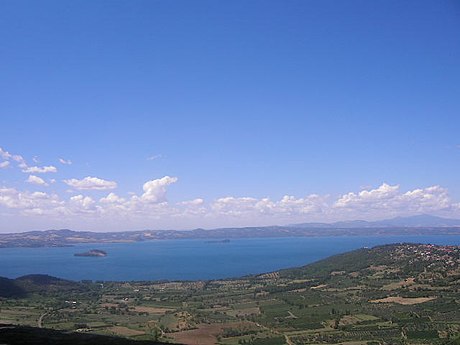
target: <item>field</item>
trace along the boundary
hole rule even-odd
[[[330,258],[304,267],[237,279],[190,282],[67,282],[44,276],[29,276],[9,283],[18,288],[16,295],[6,296],[4,287],[0,302],[0,323],[20,324],[90,334],[112,335],[138,340],[154,340],[192,345],[237,344],[269,345],[336,344],[360,345],[395,344],[453,344],[460,331],[460,253],[459,247],[401,244],[359,250]]]

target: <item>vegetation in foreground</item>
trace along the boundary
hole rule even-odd
[[[264,345],[339,344],[356,345],[399,344],[457,344],[460,330],[460,247],[413,244],[395,244],[362,249],[329,258],[303,267],[236,279],[188,282],[70,282],[47,276],[33,275],[12,280],[4,278],[0,279],[0,324],[17,324],[61,331],[71,331],[75,334],[117,336],[131,339],[206,345],[216,344],[231,345],[243,344]]]

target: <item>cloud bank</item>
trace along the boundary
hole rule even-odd
[[[383,183],[379,186],[334,196],[327,195],[309,194],[301,196],[285,195],[278,199],[228,195],[208,200],[199,195],[189,200],[168,200],[168,190],[178,182],[178,177],[168,176],[152,179],[140,185],[135,193],[121,193],[117,191],[118,183],[98,177],[88,176],[82,178],[52,179],[45,179],[35,174],[58,173],[57,168],[51,165],[37,166],[29,166],[23,156],[11,153],[0,148],[0,168],[4,171],[16,168],[16,172],[29,174],[23,187],[0,186],[0,221],[10,217],[20,224],[43,224],[43,228],[63,227],[92,230],[127,230],[137,228],[177,228],[272,225],[305,222],[330,222],[339,220],[362,219],[371,220],[424,213],[435,214],[460,219],[460,203],[451,199],[447,189],[437,185],[407,190],[403,190],[400,185]],[[5,226],[0,223],[0,231],[11,231],[9,221],[4,221]],[[59,158],[60,164],[71,165],[70,160]],[[61,190],[63,183],[67,189],[66,194]],[[25,227],[18,230],[29,230]]]
[[[460,203],[451,200],[447,189],[437,186],[433,186],[405,191],[401,190],[400,185],[390,185],[385,183],[373,189],[367,189],[356,192],[351,192],[335,197],[312,194],[299,198],[288,194],[279,199],[227,196],[208,201],[201,198],[176,202],[170,202],[167,197],[168,188],[178,181],[177,177],[166,176],[148,181],[143,184],[141,193],[121,196],[113,192],[99,198],[89,195],[80,194],[71,196],[66,199],[60,197],[55,193],[20,191],[14,188],[0,188],[0,208],[11,211],[23,216],[47,216],[53,219],[66,219],[69,224],[84,217],[87,224],[106,222],[108,224],[119,224],[120,229],[131,229],[134,225],[146,228],[157,228],[171,224],[181,228],[204,226],[231,226],[281,224],[312,221],[331,221],[347,219],[374,219],[423,213],[432,213],[455,217],[460,214]],[[85,190],[103,190],[116,188],[116,182],[88,177],[81,180],[67,180],[66,183],[76,189]],[[38,177],[31,175],[28,182],[40,185],[46,182]]]

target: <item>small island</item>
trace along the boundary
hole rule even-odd
[[[86,252],[80,253],[75,253],[74,256],[91,257],[103,257],[107,256],[107,252],[97,249],[93,249]]]
[[[230,239],[225,239],[221,240],[214,240],[206,241],[206,243],[230,243]]]

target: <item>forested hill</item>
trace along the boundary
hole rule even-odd
[[[312,278],[323,279],[330,277],[332,272],[340,272],[341,276],[353,273],[358,273],[366,276],[385,267],[388,270],[392,270],[402,277],[409,275],[415,275],[429,272],[443,276],[456,275],[458,269],[460,264],[460,246],[446,246],[426,244],[420,244],[402,243],[400,244],[392,244],[377,246],[373,248],[363,248],[337,255],[332,256],[314,263],[302,267],[283,270],[279,272],[282,277],[291,277],[299,278],[299,276]]]

